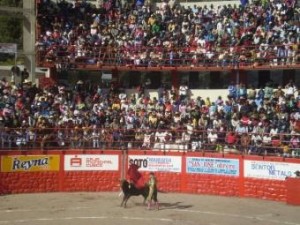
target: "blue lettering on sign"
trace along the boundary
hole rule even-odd
[[[271,166],[273,167],[270,167],[269,171],[269,175],[273,176],[282,177],[287,177],[292,176],[292,175],[291,171],[276,170],[275,166]]]
[[[152,163],[167,164],[171,163],[171,158],[148,158],[148,161]]]
[[[275,170],[276,172],[275,165],[271,165],[271,167],[270,165],[268,169],[269,171],[269,175],[275,175]]]
[[[187,161],[187,172],[190,173],[202,173],[206,174],[227,175],[231,175],[238,176],[239,174],[239,162],[236,160],[219,159],[207,158],[188,158]]]
[[[252,164],[251,167],[253,170],[274,170],[271,168],[275,166],[271,165],[266,165],[256,164]]]
[[[290,171],[280,170],[275,167],[277,166],[273,164],[271,165],[266,165],[256,164],[252,164],[251,167],[252,169],[257,170],[263,170],[268,171],[268,175],[270,176],[283,177],[287,177],[292,176],[292,172]]]

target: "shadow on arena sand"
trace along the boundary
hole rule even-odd
[[[287,205],[282,202],[277,202],[262,200],[231,197],[211,196],[185,194],[167,193],[159,193],[160,206],[160,210],[147,210],[142,197],[133,197],[128,201],[127,208],[120,207],[121,197],[118,192],[108,193],[88,193],[56,193],[34,194],[26,194],[6,195],[0,196],[0,224],[19,225],[25,224],[32,225],[41,225],[68,224],[77,225],[82,224],[97,225],[101,224],[110,225],[149,225],[157,224],[168,225],[180,225],[184,224],[191,225],[248,225],[252,224],[261,225],[300,225],[300,207]]]

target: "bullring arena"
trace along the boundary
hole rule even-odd
[[[159,193],[159,199],[161,203],[161,208],[159,211],[153,210],[149,211],[143,206],[141,197],[134,197],[128,201],[128,205],[126,209],[120,207],[121,199],[118,192],[109,193],[105,192],[97,193],[56,193],[34,194],[22,194],[1,196],[0,213],[0,224],[19,225],[25,224],[36,225],[73,224],[71,225],[87,224],[94,225],[98,224],[113,225],[133,225],[144,224],[179,225],[183,224],[190,225],[250,225],[254,224],[261,225],[299,225],[300,218],[299,211],[299,207],[291,206],[281,203],[276,202],[251,199],[230,198],[226,197],[197,195],[169,193]]]
[[[220,1],[212,3],[199,2],[194,7],[194,2],[168,1],[158,4],[154,1],[121,1],[53,1],[27,0],[13,6],[0,6],[0,13],[22,19],[23,25],[23,50],[18,50],[20,43],[0,43],[0,50],[15,56],[15,65],[1,72],[0,90],[1,110],[0,122],[0,224],[16,225],[93,224],[116,225],[158,224],[165,225],[300,225],[300,179],[295,176],[296,171],[300,171],[300,98],[299,3],[295,1],[245,1]],[[160,210],[147,210],[141,196],[130,198],[125,209],[121,205],[120,179],[124,179],[130,162],[135,162],[147,181],[150,172],[155,172],[158,181]],[[24,65],[17,65],[17,58],[23,56]],[[271,18],[262,19],[270,12],[276,19]],[[94,8],[91,2],[99,5]]]
[[[270,225],[299,225],[300,218],[299,211],[299,179],[292,176],[287,178],[282,176],[299,167],[295,159],[277,159],[269,157],[229,155],[205,154],[182,152],[166,152],[116,151],[88,151],[70,150],[66,152],[52,150],[41,154],[41,151],[21,152],[15,151],[1,152],[0,197],[0,224],[16,225],[21,224],[31,225],[40,224],[50,225],[55,224],[101,224],[110,225],[121,224],[125,225],[148,224],[233,225],[245,224]],[[124,177],[124,172],[132,160],[136,163],[140,163],[140,171],[147,181],[150,171],[154,171],[158,180],[160,210],[148,210],[141,196],[134,196],[129,199],[126,208],[121,207],[122,195],[120,191],[120,178]],[[270,173],[266,165],[276,168],[276,172]]]

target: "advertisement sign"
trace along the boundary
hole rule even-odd
[[[130,155],[129,158],[129,162],[132,162],[136,164],[140,167],[139,171],[150,171],[177,172],[181,172],[182,170],[181,156],[156,156],[146,155],[148,156],[142,155]]]
[[[1,172],[23,172],[44,171],[59,171],[60,160],[60,156],[58,155],[26,155],[28,156],[22,155],[13,155],[11,156],[2,156],[1,159]]]
[[[188,157],[186,158],[187,162],[186,164],[187,168],[187,173],[194,173],[207,174],[222,175],[239,176],[239,160],[233,159],[223,159],[199,157]]]
[[[91,154],[87,155],[65,155],[64,160],[64,167],[66,171],[118,171],[119,167],[119,156],[117,155],[100,155]]]
[[[16,53],[17,51],[17,44],[11,43],[0,43],[0,53]]]
[[[259,161],[245,160],[244,163],[244,177],[259,178],[264,179],[285,180],[287,176],[288,177],[295,177],[294,173],[295,171],[300,170],[300,164],[292,163],[279,162],[263,161]]]

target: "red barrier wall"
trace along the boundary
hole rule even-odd
[[[120,158],[119,161],[119,171],[63,171],[61,179],[62,184],[61,191],[69,192],[74,191],[115,191],[120,190],[119,183],[121,176],[121,169]],[[121,154],[122,156],[122,152],[116,151],[83,151],[85,152],[79,151],[68,151],[64,154],[100,154],[115,155],[119,156],[119,159]],[[61,168],[64,168],[64,165],[61,165]]]
[[[139,155],[143,156],[148,155],[157,155],[180,156],[182,161],[182,172],[156,172],[160,190],[164,192],[179,192],[199,194],[207,194],[228,196],[251,197],[270,200],[283,201],[287,201],[287,189],[285,180],[256,179],[244,178],[243,168],[245,159],[264,161],[300,163],[300,159],[267,158],[256,156],[246,156],[211,154],[171,152],[166,153],[162,152],[130,151],[126,152],[118,151],[96,151],[98,150],[88,151],[50,151],[41,153],[40,151],[34,152],[35,151],[26,152],[14,151],[0,152],[0,156],[23,155],[59,155],[60,159],[59,171],[15,172],[4,172],[1,169],[0,178],[0,193],[4,194],[17,193],[48,192],[98,191],[119,191],[119,179],[126,174],[126,169],[128,165],[128,155]],[[186,173],[186,157],[191,157],[189,156],[234,159],[239,160],[239,176],[228,176]],[[119,164],[118,171],[66,171],[64,167],[64,157],[71,154],[92,154],[115,155],[119,157]],[[143,172],[146,179],[148,178],[148,172]]]
[[[115,191],[119,190],[120,170],[116,171],[64,171],[64,156],[67,154],[104,154],[103,151],[50,151],[42,153],[42,155],[60,155],[60,169],[56,172],[49,171],[45,172],[41,171],[37,172],[0,172],[0,194],[21,193],[50,192],[61,192],[84,191]],[[8,152],[1,152],[0,155],[41,155],[40,151],[21,152],[19,151],[10,151]],[[113,151],[105,151],[105,154],[121,155],[121,152]]]
[[[300,205],[300,196],[299,192],[300,188],[300,179],[298,178],[288,178],[287,181],[287,203],[291,205]]]

